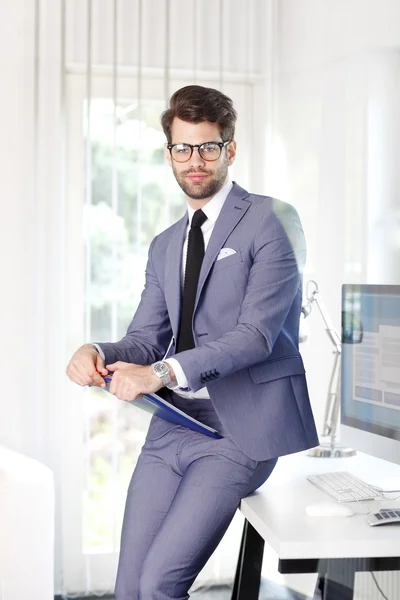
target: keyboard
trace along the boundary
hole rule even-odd
[[[381,493],[373,487],[349,473],[345,471],[339,471],[315,475],[310,475],[306,478],[321,490],[325,492],[339,502],[353,502],[365,500],[372,500],[382,497]]]
[[[382,509],[378,512],[374,514],[368,515],[367,522],[372,526],[388,524],[395,523],[400,523],[400,508],[388,508],[386,509]]]
[[[367,517],[368,524],[372,527],[376,525],[388,525],[391,523],[400,523],[400,508],[381,508],[380,511]]]

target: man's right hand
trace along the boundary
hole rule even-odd
[[[104,388],[106,385],[105,381],[102,376],[109,374],[104,364],[104,361],[96,349],[92,344],[85,344],[78,349],[73,355],[66,369],[66,373],[70,380],[82,386],[99,386]]]

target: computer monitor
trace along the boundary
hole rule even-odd
[[[400,285],[361,285],[345,284],[342,288],[342,343],[341,366],[341,419],[340,436],[341,442],[363,452],[400,464]]]

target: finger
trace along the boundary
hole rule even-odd
[[[124,382],[124,385],[122,386],[121,397],[122,400],[128,401],[130,397],[130,387],[128,382]]]
[[[107,369],[105,368],[104,361],[104,360],[99,354],[96,359],[96,370],[100,373],[106,375],[107,373]]]
[[[84,381],[84,385],[88,385],[93,383],[94,379],[93,377],[95,372],[95,363],[96,359],[95,356],[85,353],[84,355],[80,354],[75,354],[70,362],[70,367],[76,375],[78,375]]]
[[[101,375],[106,376],[108,373],[107,369],[104,366],[104,360],[99,356],[96,361],[96,371]],[[100,384],[102,388],[106,387],[106,383],[103,379],[103,382]]]
[[[120,372],[116,372],[114,376],[113,377],[113,392],[116,397],[121,400],[125,399],[124,396],[125,396],[126,382],[123,377],[120,376]],[[114,380],[115,377],[115,382]]]
[[[91,378],[89,378],[86,371],[81,369],[81,365],[76,363],[72,362],[67,366],[67,376],[75,383],[82,385],[87,385],[91,383]]]
[[[117,386],[117,379],[115,375],[113,375],[113,376],[110,383],[110,387],[109,389],[110,393],[115,395],[116,394]]]
[[[107,369],[115,371],[115,370],[119,369],[123,369],[129,367],[131,367],[131,363],[126,362],[122,361],[118,361],[116,362],[106,366]]]
[[[80,365],[81,371],[86,372],[91,384],[97,386],[101,386],[101,384],[105,383],[104,380],[98,372],[96,367],[97,363],[97,355],[96,357],[92,357],[86,360],[82,361]]]
[[[126,381],[126,382],[123,389],[123,399],[126,401],[132,401],[136,399],[138,394],[138,390],[136,385],[132,385],[132,381]]]
[[[123,386],[119,388],[116,393],[117,398],[123,401],[128,401],[129,397],[128,391],[127,390],[125,386]]]
[[[89,375],[91,375],[93,382],[92,380],[92,385],[100,387],[105,387],[106,385],[106,383],[102,376],[96,371],[94,371]]]
[[[89,360],[78,364],[77,367],[79,373],[83,379],[85,385],[102,386],[103,383],[105,387],[105,381],[97,371],[95,367],[95,363]]]
[[[67,374],[70,381],[77,385],[84,386],[86,385],[80,378],[73,375]]]

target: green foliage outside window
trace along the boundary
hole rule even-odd
[[[113,104],[110,100],[93,99],[91,106],[91,201],[85,205],[83,229],[90,256],[90,283],[86,291],[90,312],[90,338],[94,341],[113,341],[122,337],[138,305],[143,287],[148,248],[154,236],[184,214],[185,206],[183,198],[164,162],[164,136],[158,119],[164,105],[150,102],[130,110],[123,104],[117,107],[118,125],[114,132],[115,118]],[[112,551],[118,543],[127,486],[143,441],[148,422],[148,416],[132,406],[114,400],[101,390],[92,388],[85,396],[85,410],[89,425],[89,433],[85,441],[87,474],[83,500],[83,546],[85,551],[95,552]]]

